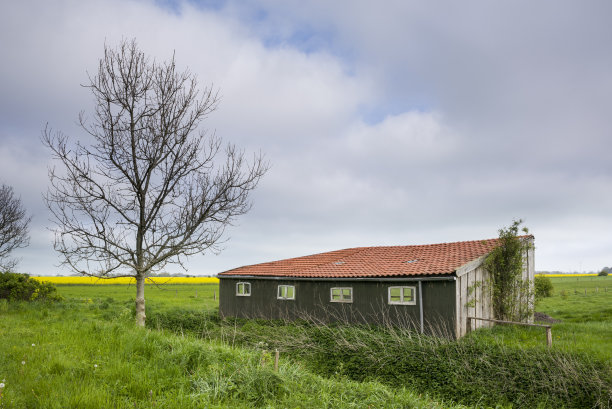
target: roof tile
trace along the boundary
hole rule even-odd
[[[487,254],[500,244],[499,239],[482,240],[422,245],[399,246],[358,247],[252,265],[245,266],[222,272],[219,276],[230,275],[325,278],[427,276],[432,275],[448,275],[453,273],[456,269],[469,262]]]

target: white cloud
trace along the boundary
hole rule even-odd
[[[86,70],[94,74],[105,41],[112,46],[122,38],[136,37],[143,50],[158,59],[168,59],[175,50],[177,63],[199,75],[201,86],[212,84],[220,89],[222,103],[205,124],[220,136],[250,150],[263,150],[273,166],[254,196],[254,210],[238,222],[222,256],[194,258],[190,266],[195,271],[214,273],[240,264],[359,245],[418,243],[491,237],[514,217],[524,217],[538,239],[537,268],[577,269],[575,260],[583,257],[582,269],[597,269],[604,263],[612,195],[609,126],[611,82],[608,71],[612,58],[607,50],[612,34],[603,2],[591,8],[572,2],[555,2],[555,13],[550,13],[550,4],[470,2],[458,3],[387,2],[384,6],[363,2],[232,1],[217,11],[182,2],[177,11],[164,9],[149,1],[14,2],[0,5],[0,43],[6,63],[0,66],[0,172],[5,183],[13,184],[35,216],[37,236],[27,254],[42,254],[36,260],[24,259],[22,267],[33,272],[56,262],[48,237],[40,233],[47,219],[39,197],[45,189],[48,153],[40,147],[39,136],[45,122],[74,136],[80,136],[74,122],[79,111],[91,108],[91,96],[79,84],[87,81]],[[569,226],[559,233],[558,225]]]

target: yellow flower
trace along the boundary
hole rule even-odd
[[[33,278],[41,282],[47,282],[60,285],[64,284],[83,285],[96,285],[129,284],[134,285],[136,280],[132,277],[121,277],[106,279],[101,279],[96,277],[84,276],[34,276]],[[163,284],[218,284],[219,280],[214,277],[151,277],[146,279],[148,283]]]

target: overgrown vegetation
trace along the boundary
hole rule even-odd
[[[132,286],[58,286],[67,301],[55,303],[0,302],[0,378],[6,386],[0,402],[6,408],[116,407],[125,408],[267,407],[272,408],[458,408],[461,401],[473,407],[612,408],[612,329],[611,288],[606,277],[552,279],[556,293],[538,302],[538,310],[564,321],[553,325],[553,348],[547,351],[543,329],[502,326],[478,330],[458,342],[425,337],[398,329],[337,325],[329,326],[306,322],[292,323],[250,320],[220,319],[216,311],[217,285],[184,285],[153,287],[149,293],[149,330],[130,326],[134,312]],[[281,350],[280,370],[272,371],[275,348]]]
[[[402,329],[347,325],[327,325],[310,322],[287,323],[279,321],[249,320],[236,319],[220,320],[214,312],[195,312],[176,309],[155,314],[150,321],[156,327],[182,333],[194,333],[206,339],[270,350],[277,349],[314,372],[329,377],[344,377],[358,381],[378,381],[396,388],[405,387],[414,390],[425,391],[434,396],[467,404],[485,404],[493,406],[501,403],[518,407],[562,407],[573,408],[596,407],[606,408],[612,406],[612,373],[607,363],[585,355],[546,349],[544,345],[532,349],[505,345],[499,342],[482,342],[477,336],[455,341],[425,336]]]
[[[130,317],[115,317],[110,321],[99,318],[110,311],[123,310],[125,303],[106,300],[70,300],[60,303],[35,303],[9,302],[0,321],[0,379],[4,385],[0,399],[0,407],[20,409],[47,408],[193,409],[199,408],[363,408],[466,409],[443,401],[436,402],[422,393],[403,388],[393,388],[377,382],[357,382],[335,377],[327,378],[314,374],[298,364],[282,359],[277,373],[267,360],[262,366],[261,352],[251,349],[237,348],[215,342],[207,342],[190,335],[180,336],[134,327]]]
[[[499,238],[502,244],[493,250],[485,260],[484,265],[490,276],[490,283],[494,314],[497,319],[512,321],[524,321],[533,315],[533,308],[532,297],[533,293],[531,284],[528,279],[524,281],[522,274],[524,263],[524,254],[530,249],[531,243],[519,237],[519,230],[522,220],[515,220],[510,227],[499,229]],[[529,231],[524,227],[522,230],[526,235]]]
[[[28,274],[22,274],[10,272],[0,272],[0,299],[4,299],[12,301],[32,301],[36,300],[49,301],[58,301],[63,298],[57,292],[56,288],[51,284],[46,282],[42,283],[34,279],[30,278]]]

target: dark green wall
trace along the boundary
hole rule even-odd
[[[397,282],[361,281],[313,281],[291,280],[246,279],[224,278],[220,276],[220,314],[224,317],[283,319],[313,318],[327,322],[334,321],[343,321],[354,323],[390,324],[395,326],[420,328],[418,282],[414,281]],[[454,337],[455,305],[455,281],[422,281],[424,324],[426,333]],[[387,301],[389,286],[413,286],[416,290],[416,305],[389,305]],[[331,287],[353,287],[353,303],[330,303],[330,291]],[[277,285],[295,285],[296,300],[277,300]],[[251,296],[245,297],[235,295],[235,284],[240,281],[249,282],[251,286]]]

